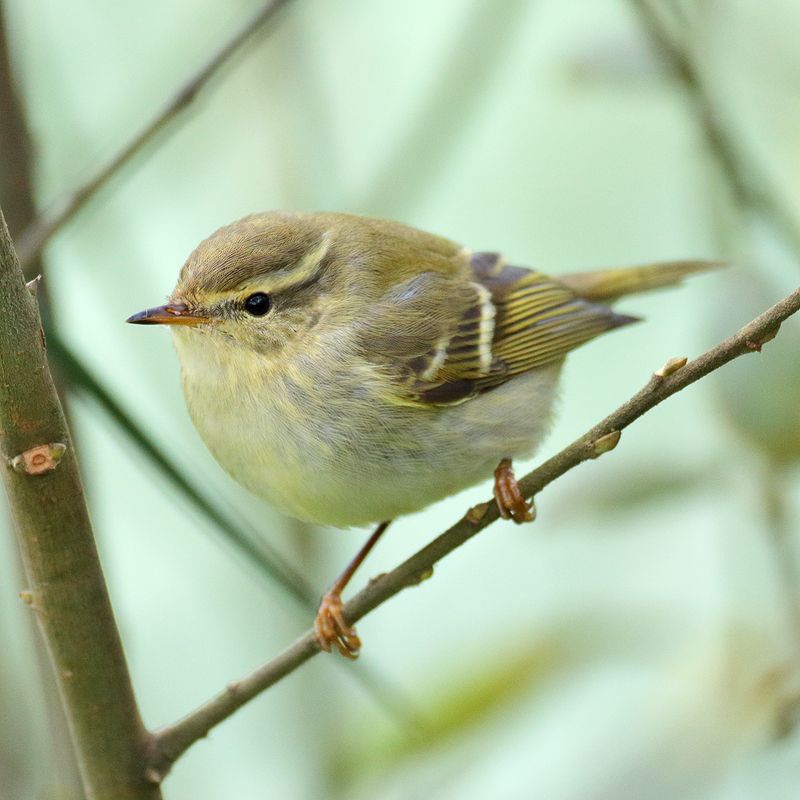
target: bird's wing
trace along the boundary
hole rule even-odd
[[[447,405],[461,402],[530,370],[558,361],[569,351],[605,331],[637,320],[633,317],[617,314],[607,307],[582,300],[570,288],[541,273],[505,264],[497,253],[472,253],[467,271],[457,276],[425,271],[392,288],[371,311],[369,319],[361,321],[359,336],[363,356],[377,364],[385,373],[391,401],[414,405]]]

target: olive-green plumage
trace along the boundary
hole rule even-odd
[[[253,215],[223,228],[201,243],[184,265],[169,306],[136,316],[133,321],[182,322],[174,327],[189,410],[198,429],[217,459],[237,480],[294,516],[344,526],[394,518],[489,477],[500,458],[530,455],[547,430],[561,363],[569,351],[603,332],[635,321],[604,304],[622,295],[671,284],[711,264],[689,261],[555,277],[507,264],[499,254],[470,251],[455,243],[398,223],[342,214],[295,214],[273,212]],[[265,295],[257,315],[248,311],[248,298]]]

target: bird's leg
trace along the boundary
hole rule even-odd
[[[379,524],[366,542],[346,568],[322,598],[314,624],[316,636],[321,648],[330,653],[334,644],[337,648],[340,654],[351,659],[357,658],[361,646],[361,642],[354,628],[344,618],[341,595],[354,573],[389,525],[390,520]]]
[[[511,519],[518,524],[531,521],[535,518],[535,506],[524,499],[521,493],[512,468],[512,462],[510,458],[503,458],[494,472],[495,481],[494,486],[494,495],[501,517],[505,519]]]

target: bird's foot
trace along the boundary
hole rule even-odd
[[[536,513],[534,504],[525,500],[521,493],[512,468],[512,463],[510,459],[504,458],[500,462],[495,471],[494,495],[500,515],[503,519],[511,519],[518,524],[534,520]]]
[[[314,624],[315,634],[321,648],[327,652],[331,652],[334,645],[341,655],[350,659],[357,659],[360,650],[361,642],[354,628],[345,620],[343,610],[343,602],[339,593],[331,591],[325,594],[321,601]]]

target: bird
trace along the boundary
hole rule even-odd
[[[344,616],[342,593],[353,573],[392,521],[494,476],[494,495],[501,516],[518,524],[534,519],[534,506],[521,495],[513,470],[513,460],[531,456],[550,430],[562,365],[568,352],[605,332],[638,322],[640,318],[612,310],[612,303],[623,296],[679,283],[685,276],[717,266],[716,262],[688,260],[549,276],[541,271],[510,264],[499,252],[473,251],[449,239],[394,221],[342,213],[269,211],[250,215],[221,228],[200,243],[184,263],[168,303],[133,314],[126,322],[171,327],[189,416],[213,456],[234,480],[284,513],[301,520],[341,528],[378,525],[363,548],[323,596],[313,625],[321,648],[357,658],[362,641]]]

